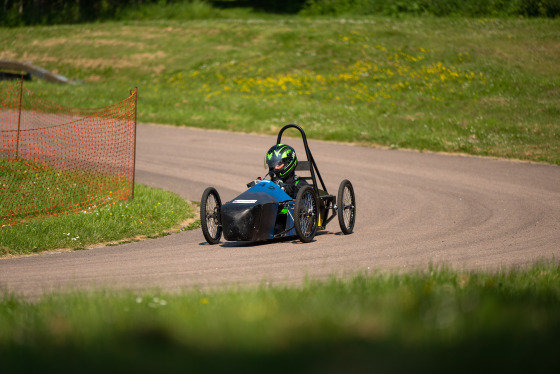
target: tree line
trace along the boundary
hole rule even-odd
[[[2,11],[0,17],[0,24],[4,26],[13,26],[43,24],[56,24],[88,22],[112,18],[121,9],[132,6],[140,6],[144,3],[155,2],[158,0],[3,0]]]
[[[162,7],[173,3],[194,4],[203,4],[219,9],[238,7],[248,7],[263,12],[283,14],[320,15],[371,15],[375,14],[394,15],[404,13],[421,15],[483,17],[494,16],[548,17],[552,18],[560,16],[560,0],[1,0],[3,4],[0,11],[0,26],[19,26],[43,24],[43,25],[88,22],[116,19],[122,16],[127,9],[157,4]]]

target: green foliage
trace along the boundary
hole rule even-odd
[[[382,14],[386,15],[411,14],[422,14],[440,16],[494,17],[499,16],[503,17],[514,16],[541,17],[560,17],[560,0],[554,0],[426,0],[414,0],[410,1],[398,0],[309,0],[301,14],[310,15],[342,15],[346,14],[363,15]]]
[[[210,0],[210,3],[214,6],[220,8],[234,8],[245,7],[269,13],[288,14],[297,14],[303,7],[307,0]]]
[[[153,3],[140,6],[136,6],[123,8],[112,18],[126,20],[183,20],[220,18],[224,17],[220,11],[212,7],[208,2],[201,0],[191,0],[186,2],[169,2],[164,5],[158,2]]]
[[[0,347],[3,368],[11,372],[51,371],[60,368],[83,372],[150,372],[223,371],[310,372],[327,370],[335,372],[368,372],[373,368],[394,372],[412,372],[433,370],[439,372],[503,371],[525,372],[537,369],[548,372],[558,372],[558,335],[560,331],[560,263],[550,260],[523,269],[488,272],[435,269],[398,275],[377,273],[357,275],[346,280],[306,281],[299,287],[286,287],[264,284],[260,287],[214,291],[191,290],[169,293],[156,290],[76,292],[49,294],[31,302],[6,293],[0,297]]]
[[[137,19],[137,17],[153,19],[169,17],[174,18],[203,18],[216,16],[218,12],[214,11],[209,3],[204,0],[77,0],[73,1],[65,0],[47,0],[31,1],[5,0],[3,9],[0,13],[0,25],[7,26],[69,24],[126,18],[131,19]],[[154,16],[149,14],[154,11]],[[177,13],[177,9],[182,11]]]
[[[405,14],[444,16],[490,17],[509,17],[513,16],[554,18],[560,16],[560,0],[410,0],[255,0],[73,0],[39,0],[31,1],[5,0],[0,12],[0,26],[9,26],[68,24],[113,20],[179,19],[183,20],[245,17],[248,13],[261,12],[272,14],[328,15],[389,15],[394,16]]]

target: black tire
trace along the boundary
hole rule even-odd
[[[206,241],[210,244],[218,244],[220,241],[222,233],[221,218],[221,199],[216,189],[212,187],[208,187],[203,193],[201,200],[200,211],[200,215],[201,227]]]
[[[294,220],[295,230],[298,237],[302,242],[307,243],[312,241],[317,231],[318,225],[318,207],[319,209],[318,197],[315,191],[311,186],[307,185],[300,189],[295,200],[294,213]]]
[[[356,204],[354,190],[352,185],[349,180],[343,180],[339,187],[337,199],[337,209],[339,224],[342,231],[345,235],[352,233],[354,228],[356,213]]]

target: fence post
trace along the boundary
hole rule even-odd
[[[22,99],[23,83],[24,77],[22,72],[20,83],[19,108],[18,121],[18,127],[16,141],[16,162],[19,158],[19,147],[20,129],[21,117],[22,107],[22,103],[23,97]]]
[[[137,93],[138,89],[139,88],[135,87],[134,92],[134,148],[133,169],[132,190],[132,199],[134,199],[135,181],[135,174],[136,152],[136,140],[137,118]]]

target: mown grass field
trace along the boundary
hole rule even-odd
[[[131,21],[97,23],[80,25],[2,29],[0,33],[0,58],[29,61],[68,77],[84,81],[83,86],[55,85],[36,80],[25,85],[34,92],[70,106],[101,107],[125,98],[129,89],[137,86],[139,91],[139,121],[272,134],[286,123],[298,123],[313,138],[401,148],[464,153],[521,159],[560,164],[560,90],[560,19],[483,19],[418,17],[316,18],[270,16],[263,18]]]

